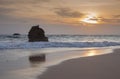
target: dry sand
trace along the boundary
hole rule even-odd
[[[66,61],[58,65],[50,67],[43,75],[39,75],[38,78],[39,79],[120,79],[120,49],[118,49],[114,51],[114,53],[98,56],[81,58],[77,59],[74,59]]]

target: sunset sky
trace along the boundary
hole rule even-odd
[[[27,34],[27,33],[31,27],[31,26],[39,24],[46,32],[46,34],[74,34],[87,35],[85,34],[94,35],[98,34],[107,35],[120,35],[120,0],[0,0],[0,34],[13,34],[11,33],[17,32],[23,34]]]

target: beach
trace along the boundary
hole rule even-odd
[[[32,49],[23,49],[1,50],[0,53],[0,79],[41,79],[109,79],[119,79],[120,77],[119,73],[120,73],[119,69],[120,65],[119,61],[120,59],[120,55],[119,53],[120,49],[117,49],[114,51],[113,52],[114,48],[111,48],[108,47],[104,48],[50,48]]]
[[[51,67],[42,75],[38,76],[38,78],[36,79],[120,79],[120,67],[119,69],[120,65],[119,61],[120,59],[120,49],[117,49],[113,51],[113,53],[102,55],[95,56],[89,57],[85,57],[76,59],[72,59],[64,62],[58,65]]]
[[[120,79],[120,0],[0,0],[0,79]]]
[[[120,79],[120,21],[120,0],[0,0],[0,79]]]

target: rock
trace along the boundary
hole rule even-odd
[[[41,27],[40,29],[38,24],[37,26],[32,26],[32,27],[29,32],[28,34],[29,42],[38,42],[43,41],[47,42],[48,40],[49,39],[45,36],[45,32]]]
[[[17,33],[14,33],[13,36],[13,38],[19,38],[21,34]]]
[[[21,35],[19,33],[15,33],[12,35]]]

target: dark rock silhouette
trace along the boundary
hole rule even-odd
[[[15,38],[19,38],[21,34],[17,33],[14,33],[12,37]]]
[[[12,35],[21,35],[19,33],[15,33]]]
[[[29,40],[29,42],[35,42],[46,41],[47,43],[48,39],[45,35],[45,31],[41,28],[40,29],[38,24],[37,26],[32,26],[32,27],[29,32],[28,36]]]

